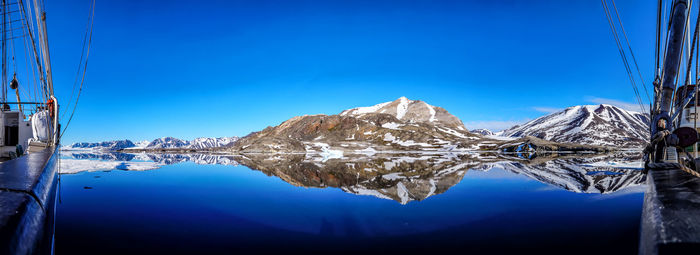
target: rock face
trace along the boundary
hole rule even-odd
[[[468,132],[460,120],[440,107],[431,106],[425,102],[410,100],[403,97],[393,101],[369,107],[362,107],[346,110],[337,115],[308,115],[295,117],[286,121],[275,127],[270,127],[242,138],[232,146],[232,150],[243,152],[328,152],[336,150],[349,151],[376,150],[450,150],[470,148],[480,136]]]
[[[459,118],[449,113],[443,108],[430,105],[422,101],[416,100],[410,100],[405,97],[401,97],[393,102],[387,102],[368,107],[359,107],[343,111],[338,115],[343,116],[348,116],[359,117],[368,114],[388,114],[403,122],[410,123],[429,123],[438,126],[443,126],[457,129],[461,131],[466,131],[463,124]]]
[[[502,132],[501,136],[512,137],[518,137],[533,136],[545,140],[563,143],[572,143],[590,145],[614,146],[620,148],[640,148],[646,145],[649,134],[648,130],[649,124],[649,116],[636,112],[628,111],[614,106],[602,104],[570,107],[564,110],[541,117],[521,125],[515,126]]]
[[[495,135],[495,133],[487,129],[476,129],[469,131],[472,133],[479,134],[485,136],[490,136]]]

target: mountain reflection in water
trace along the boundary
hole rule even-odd
[[[579,193],[612,193],[630,187],[645,183],[645,176],[638,167],[641,159],[639,153],[621,153],[605,155],[556,154],[540,155],[513,155],[474,153],[460,154],[446,153],[426,154],[422,153],[359,155],[347,155],[341,158],[325,158],[317,154],[256,154],[234,155],[190,154],[146,154],[63,152],[63,157],[94,162],[123,161],[118,169],[127,170],[129,162],[138,161],[152,161],[159,165],[167,165],[185,162],[200,164],[243,165],[251,169],[260,171],[269,176],[275,176],[292,185],[303,187],[325,188],[329,187],[338,188],[346,192],[361,195],[368,195],[396,201],[402,204],[406,204],[412,201],[420,201],[432,196],[443,193],[460,182],[468,171],[488,171],[495,167],[517,174],[560,188]]]

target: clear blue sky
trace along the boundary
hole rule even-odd
[[[403,96],[443,107],[464,121],[468,128],[487,127],[498,130],[506,125],[535,118],[552,109],[611,100],[631,103],[635,99],[599,1],[256,1],[98,1],[88,73],[79,107],[62,143],[119,139],[141,140],[169,136],[191,139],[197,137],[242,136],[302,114],[336,114],[345,109],[390,101]],[[55,85],[59,99],[67,100],[75,74],[90,1],[47,1],[47,12]],[[656,1],[619,0],[617,4],[638,60],[649,83],[652,79]]]

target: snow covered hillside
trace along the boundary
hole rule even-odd
[[[649,116],[640,113],[626,110],[610,105],[595,105],[573,106],[558,112],[547,115],[503,131],[501,135],[507,137],[518,137],[531,136],[555,142],[564,142],[591,145],[613,146],[624,148],[640,148],[644,146],[649,136],[648,128],[649,124]]]
[[[430,105],[420,100],[410,100],[405,97],[401,97],[394,101],[383,103],[368,107],[359,107],[343,111],[338,115],[343,116],[352,116],[356,117],[371,113],[380,113],[389,114],[404,122],[411,123],[432,123],[437,125],[439,123],[462,131],[466,131],[461,120],[455,116],[449,113],[443,108]]]
[[[233,143],[239,139],[239,137],[233,137],[211,138],[207,138],[201,137],[203,138],[197,138],[191,141],[189,141],[189,145],[188,148],[197,149],[209,148],[220,147],[224,147],[229,145]]]
[[[360,152],[368,150],[383,151],[421,150],[442,151],[464,150],[477,148],[476,143],[481,137],[467,131],[460,119],[440,107],[433,106],[418,100],[409,100],[403,96],[393,101],[383,103],[368,107],[359,107],[343,111],[337,115],[307,115],[294,117],[274,127],[269,127],[261,131],[252,133],[234,144],[230,150],[240,152],[323,152],[327,153],[340,151],[353,152]]]

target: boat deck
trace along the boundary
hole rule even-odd
[[[56,180],[58,175],[57,170],[57,151],[55,147],[51,147],[16,159],[0,163],[0,254],[27,254],[47,246],[46,242],[50,242],[46,235],[53,235],[45,230],[46,225],[53,225],[53,209],[55,200]]]
[[[665,170],[650,170],[647,177],[648,189],[645,196],[642,218],[640,254],[700,254],[700,178],[678,168]]]

